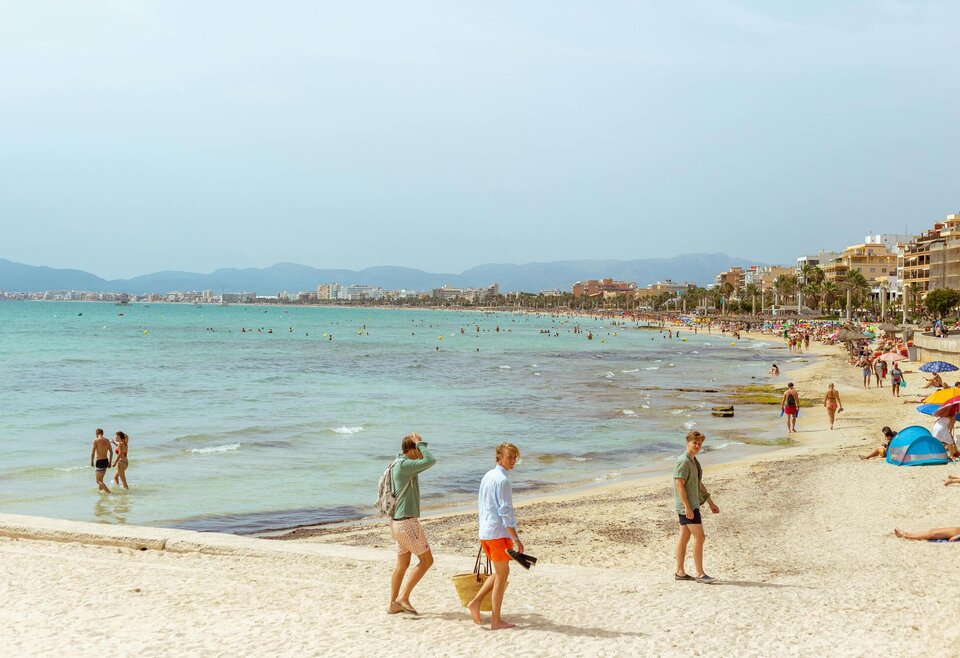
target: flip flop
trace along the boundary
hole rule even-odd
[[[512,549],[508,549],[506,552],[510,557],[524,568],[524,569],[529,570],[531,564],[526,560],[524,555]]]
[[[412,614],[417,615],[419,614],[415,608],[398,601],[393,602],[398,606],[405,612]]]
[[[674,576],[675,580],[680,581],[692,581],[696,579],[688,574],[686,574],[680,575],[675,573]]]

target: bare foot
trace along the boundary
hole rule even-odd
[[[899,538],[903,538],[904,537],[904,533],[898,529],[895,528],[894,531],[895,536]]]
[[[480,601],[471,601],[467,607],[475,624],[481,624],[482,622],[480,614]]]
[[[388,614],[395,614],[403,612],[403,608],[402,608],[395,602],[391,602],[387,610]]]
[[[868,459],[868,457],[863,455],[858,455],[859,459],[864,460]]]
[[[513,628],[517,625],[509,623],[501,621],[497,623],[492,622],[490,626],[490,630],[497,630]]]
[[[397,599],[394,603],[400,607],[404,611],[411,614],[417,615],[419,614],[415,608],[410,604],[408,599],[405,600]]]

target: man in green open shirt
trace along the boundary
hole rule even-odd
[[[397,560],[391,581],[391,596],[388,614],[403,612],[418,614],[409,601],[410,593],[433,563],[432,554],[424,532],[419,522],[420,510],[420,492],[418,474],[433,466],[436,461],[427,445],[417,433],[403,437],[401,451],[391,469],[393,488],[397,501],[390,523],[391,531],[397,545]],[[411,554],[417,554],[418,564],[411,572],[401,593],[401,585],[411,560]]]
[[[697,459],[697,455],[701,450],[705,437],[700,431],[692,430],[686,435],[686,452],[677,459],[674,475],[675,488],[674,493],[675,511],[679,514],[680,532],[676,549],[676,561],[675,580],[693,580],[704,583],[711,583],[716,579],[705,574],[703,567],[703,548],[705,537],[701,519],[700,507],[705,501],[715,515],[719,512],[719,508],[713,501],[702,481],[702,469]],[[692,534],[694,541],[694,560],[697,576],[694,578],[685,573],[685,558],[687,546]]]

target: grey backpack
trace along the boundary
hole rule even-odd
[[[376,508],[381,515],[392,517],[396,507],[398,499],[403,496],[410,484],[412,478],[396,493],[393,489],[393,482],[392,471],[395,464],[401,460],[401,457],[392,462],[383,473],[380,478],[378,484],[378,495],[375,505]]]

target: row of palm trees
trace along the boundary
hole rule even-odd
[[[845,301],[853,308],[861,308],[867,305],[872,286],[859,271],[851,270],[835,281],[827,280],[821,268],[806,264],[795,274],[784,274],[775,278],[769,289],[752,282],[737,289],[727,281],[710,290],[699,288],[688,291],[684,294],[690,308],[707,300],[717,308],[725,308],[737,301],[739,310],[753,313],[767,307],[768,303],[786,306],[802,305],[822,313],[829,313]]]

